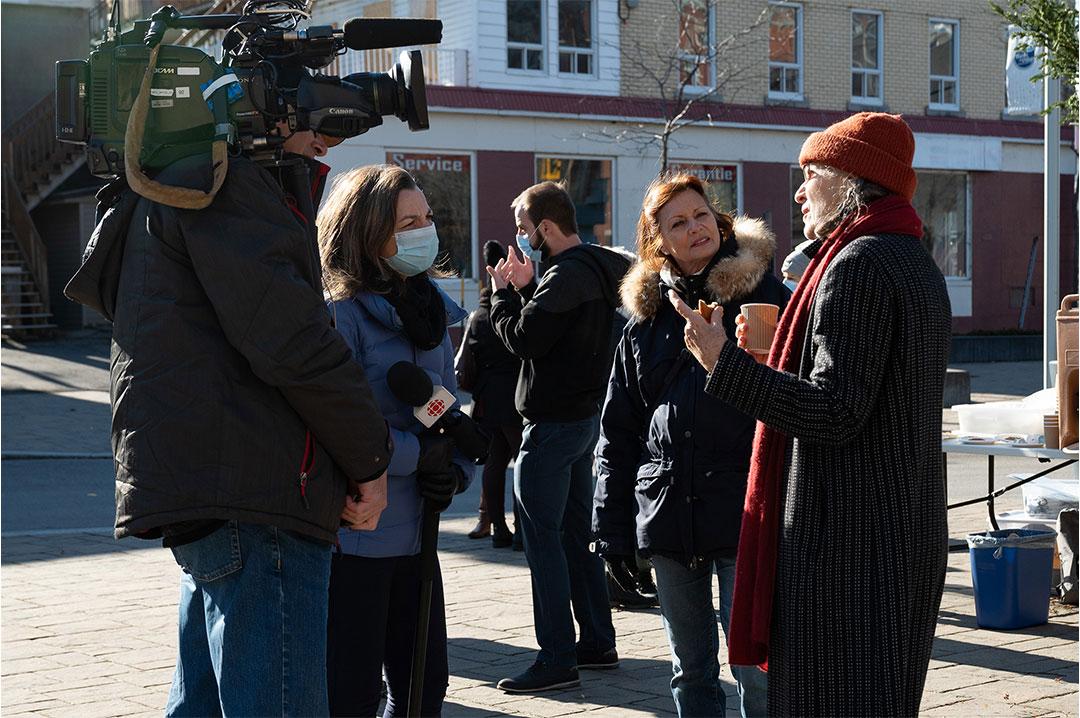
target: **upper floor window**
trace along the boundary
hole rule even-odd
[[[594,74],[595,55],[593,38],[594,4],[593,0],[558,0],[558,11],[559,47],[558,52],[560,73],[589,75]]]
[[[929,23],[929,108],[934,109],[959,110],[958,86],[959,76],[958,70],[959,60],[959,23],[953,20],[931,19]]]
[[[511,69],[534,71],[545,71],[544,49],[544,0],[507,0],[507,67]]]
[[[712,3],[707,0],[679,0],[679,55],[680,83],[684,83],[689,87],[705,89],[714,87],[713,51],[715,44],[715,33]]]
[[[783,99],[802,99],[802,67],[803,63],[802,40],[802,5],[786,2],[773,2],[771,6],[771,12],[769,30],[769,97]]]
[[[876,11],[852,11],[852,85],[851,98],[853,102],[860,104],[882,104],[882,14]]]

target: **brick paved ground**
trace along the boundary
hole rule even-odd
[[[87,459],[108,451],[107,343],[92,334],[80,339],[22,348],[5,342],[3,362],[3,533],[0,542],[0,712],[4,717],[75,718],[161,714],[174,664],[177,569],[168,552],[152,544],[113,540],[105,530],[73,531],[69,528],[105,526],[111,512],[111,477],[107,459]],[[466,539],[477,498],[475,489],[459,498],[451,510],[460,514],[444,521],[441,557],[447,596],[451,670],[446,716],[524,715],[657,716],[674,714],[667,685],[670,669],[666,638],[656,611],[615,613],[622,667],[616,671],[584,673],[581,689],[535,697],[506,696],[493,687],[496,681],[529,665],[535,649],[528,575],[522,555]],[[952,554],[922,713],[929,716],[1077,716],[1077,611],[1054,603],[1048,625],[1008,632],[980,630],[976,626],[967,554]],[[1021,396],[1038,387],[1038,373],[1026,364],[970,365],[975,401]],[[954,500],[980,494],[984,467],[974,456],[950,458],[950,494]],[[949,513],[952,536],[985,528],[984,510],[977,506]],[[999,474],[1030,469],[1030,463],[1000,460]],[[722,678],[729,694],[735,689],[725,664]],[[1000,508],[1020,508],[1017,491]],[[943,425],[954,426],[955,412],[945,411]]]
[[[74,718],[160,714],[170,681],[175,649],[175,606],[177,569],[167,551],[129,541],[117,542],[105,534],[80,534],[4,538],[2,545],[2,645],[0,710],[5,717]],[[671,716],[667,643],[656,611],[615,613],[622,667],[615,671],[583,673],[582,688],[535,697],[508,696],[494,689],[494,682],[530,664],[534,649],[528,576],[522,555],[465,538],[472,521],[460,517],[445,522],[441,558],[447,594],[451,674],[446,716],[559,716],[586,712],[591,716]],[[1006,633],[976,628],[967,554],[952,555],[934,655],[923,704],[925,716],[1077,716],[1077,611],[1055,604],[1050,624]],[[983,525],[977,508],[953,516],[954,534]],[[724,689],[735,690],[725,665]]]

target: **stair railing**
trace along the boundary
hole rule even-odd
[[[8,156],[9,144],[4,142],[5,158],[3,173],[2,202],[3,213],[10,225],[12,233],[26,263],[26,268],[34,282],[42,305],[48,313],[50,302],[48,274],[47,251],[26,206],[14,175],[12,164]]]
[[[50,92],[20,117],[13,122],[3,136],[4,158],[11,168],[18,188],[24,198],[32,197],[55,169],[72,160],[84,150],[79,146],[58,141],[55,135],[55,96]]]

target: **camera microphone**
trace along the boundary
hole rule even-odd
[[[344,23],[343,34],[345,47],[358,50],[405,47],[440,43],[442,38],[442,21],[425,19],[353,18]]]
[[[414,407],[414,415],[425,427],[433,429],[450,437],[459,451],[468,458],[478,464],[484,463],[488,458],[489,440],[470,417],[459,410],[451,408],[456,400],[453,394],[441,386],[435,386],[422,368],[407,361],[400,361],[391,366],[387,375],[387,382],[392,394],[401,401]]]

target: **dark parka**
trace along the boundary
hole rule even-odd
[[[506,426],[521,426],[522,419],[515,406],[514,396],[522,362],[510,352],[492,328],[490,319],[491,303],[491,291],[485,288],[480,291],[479,305],[470,317],[463,340],[474,356],[476,365],[475,381],[472,390],[474,404],[473,417],[483,426],[490,429]]]
[[[601,435],[596,449],[598,480],[595,493],[593,527],[598,553],[631,555],[635,548],[689,562],[733,550],[737,545],[755,421],[726,403],[704,394],[706,371],[684,351],[684,321],[666,299],[668,287],[659,274],[638,263],[621,284],[623,301],[631,316],[618,347],[601,420]],[[770,303],[785,308],[790,293],[768,269],[775,249],[775,237],[761,221],[741,218],[736,221],[734,238],[725,240],[706,283],[708,297],[724,306],[724,325],[729,338],[734,338],[735,317],[743,303]],[[675,366],[677,373],[666,382]]]
[[[119,195],[94,232],[92,251],[111,258],[105,271],[94,278],[96,297],[84,272],[69,285],[69,296],[103,310],[113,321],[111,360],[112,445],[116,471],[116,536],[157,537],[164,526],[228,519],[273,525],[331,543],[335,538],[349,478],[360,483],[375,478],[388,466],[388,432],[359,364],[332,325],[323,299],[314,224],[314,198],[307,166],[299,165],[280,178],[246,159],[232,159],[222,188],[211,205],[203,210],[179,210],[135,196],[129,189]],[[203,185],[200,163],[174,165],[157,178],[168,184]]]

